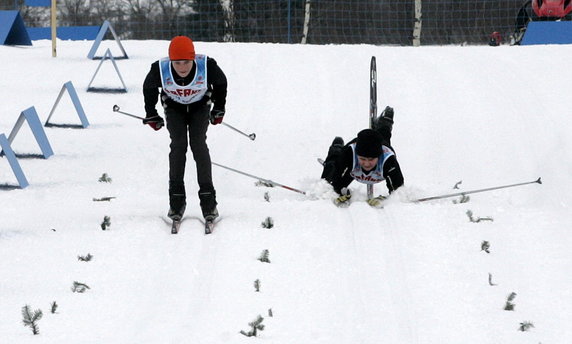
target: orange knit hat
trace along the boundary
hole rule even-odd
[[[171,61],[178,60],[194,60],[195,56],[195,51],[193,41],[189,37],[183,36],[175,36],[171,41],[169,47],[169,57]]]

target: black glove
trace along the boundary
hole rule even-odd
[[[225,115],[225,109],[223,108],[217,108],[215,104],[215,107],[211,110],[210,115],[210,123],[214,125],[216,125],[222,123],[224,115]]]
[[[146,124],[153,128],[155,131],[159,130],[164,126],[164,122],[163,118],[158,115],[149,115],[144,119],[143,120],[143,124]]]

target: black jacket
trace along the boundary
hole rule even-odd
[[[226,76],[213,58],[207,57],[207,78],[208,88],[211,93],[210,98],[214,104],[213,108],[225,110],[227,90],[227,81]],[[150,117],[158,115],[156,108],[158,99],[159,90],[162,86],[158,60],[152,64],[143,84],[143,92],[146,116]],[[178,103],[170,98],[161,90],[161,100],[164,107],[169,107],[184,112],[192,112],[195,108],[202,107],[208,100],[206,97],[196,102],[187,105]],[[183,86],[189,84],[194,78],[196,71],[196,64],[193,64],[192,70],[187,77],[183,78],[179,77],[172,67],[172,74],[175,78],[176,83]]]
[[[333,186],[335,191],[339,194],[341,194],[341,189],[347,187],[354,179],[350,174],[353,168],[353,151],[349,144],[355,143],[355,139],[344,146],[339,153],[332,157],[331,162],[327,161],[325,162],[331,166],[325,166],[323,178],[324,178]],[[386,160],[383,166],[383,173],[389,193],[391,193],[404,184],[404,178],[395,154]]]

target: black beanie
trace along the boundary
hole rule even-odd
[[[371,158],[379,157],[382,152],[382,142],[381,137],[379,133],[371,129],[364,129],[358,133],[355,151],[358,156],[366,157]]]

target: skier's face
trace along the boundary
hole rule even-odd
[[[174,68],[176,72],[179,76],[184,78],[184,77],[188,76],[193,66],[193,61],[191,60],[175,60],[177,61],[172,61],[173,68]]]
[[[367,157],[358,156],[358,162],[361,167],[364,171],[370,171],[375,168],[378,162],[378,158],[377,157],[373,158]]]

